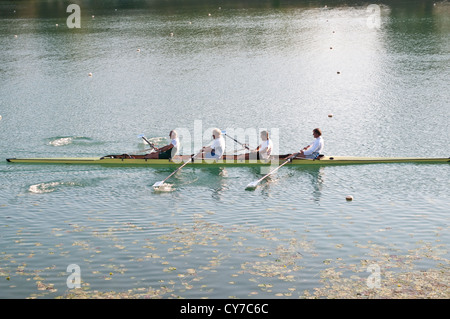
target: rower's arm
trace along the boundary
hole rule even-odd
[[[168,144],[170,145],[167,145],[159,149],[160,152],[164,152],[173,148],[173,144]]]
[[[310,155],[319,149],[320,145],[320,142],[316,139],[313,144],[309,145],[307,149],[304,150],[308,151],[303,153],[306,155]]]
[[[258,152],[260,150],[260,146],[259,145],[256,149],[255,148],[253,152]]]

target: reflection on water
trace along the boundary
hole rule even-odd
[[[318,205],[320,202],[322,189],[324,182],[325,168],[320,166],[300,167],[291,166],[293,167],[285,167],[286,171],[272,174],[266,177],[258,186],[259,191],[263,197],[270,198],[272,191],[281,185],[279,184],[285,185],[286,188],[290,188],[291,183],[296,185],[294,186],[302,188],[302,193],[311,193],[313,199]],[[255,181],[260,179],[260,178],[273,171],[278,166],[266,167],[264,169],[253,167],[247,169],[252,172],[251,176],[254,176]]]
[[[302,170],[303,173],[307,175],[310,182],[311,189],[314,201],[317,203],[320,203],[321,193],[323,187],[324,181],[324,167],[313,167]]]

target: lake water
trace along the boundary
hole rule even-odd
[[[112,297],[213,298],[287,298],[320,297],[420,296],[430,281],[411,291],[404,289],[397,276],[439,273],[433,284],[443,297],[449,297],[449,164],[385,164],[306,168],[284,167],[253,191],[245,191],[245,186],[263,175],[259,168],[184,168],[171,179],[173,191],[155,193],[151,186],[169,175],[174,168],[117,167],[10,164],[4,160],[11,157],[83,157],[137,152],[144,147],[137,135],[142,134],[163,146],[172,128],[191,134],[204,145],[210,142],[208,128],[255,131],[267,129],[274,133],[275,147],[280,154],[296,151],[312,141],[312,128],[322,128],[326,155],[449,157],[450,4],[446,2],[412,1],[388,3],[374,7],[358,2],[288,2],[189,1],[179,5],[164,1],[80,1],[81,28],[69,28],[66,23],[68,1],[0,1],[0,298]],[[73,264],[80,268],[81,289],[69,288],[67,282]],[[193,153],[198,143],[183,137],[184,154]],[[375,266],[380,284],[374,288],[367,281]],[[347,202],[345,196],[352,195],[355,200]],[[259,141],[248,139],[253,148]],[[229,140],[226,147],[237,149]]]

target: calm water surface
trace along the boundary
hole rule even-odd
[[[0,1],[0,285],[0,298],[54,298],[74,292],[66,286],[68,264],[76,264],[81,268],[82,291],[90,296],[111,292],[138,297],[237,298],[299,298],[323,286],[323,271],[336,266],[345,278],[367,279],[367,264],[380,264],[382,284],[386,272],[403,270],[383,262],[385,256],[416,256],[411,270],[438,268],[448,277],[449,211],[449,189],[450,169],[448,165],[390,164],[312,168],[284,168],[253,192],[244,191],[246,185],[262,176],[258,168],[184,168],[171,181],[174,191],[155,193],[150,186],[172,173],[172,168],[18,165],[5,163],[8,157],[100,156],[113,153],[132,153],[143,147],[137,136],[142,133],[164,146],[169,130],[176,128],[194,133],[194,123],[201,123],[201,133],[212,127],[277,131],[278,153],[289,153],[311,142],[314,127],[323,129],[327,155],[449,157],[450,4],[443,2],[397,2],[380,5],[380,28],[369,28],[367,4],[356,3],[317,5],[312,2],[284,5],[274,2],[236,5],[230,2],[175,5],[155,1],[119,2],[81,2],[81,29],[69,29],[66,25],[66,5],[50,1]],[[193,144],[184,138],[184,153],[194,152]],[[351,203],[345,200],[346,194],[355,197]],[[209,134],[204,133],[204,144],[208,143]]]

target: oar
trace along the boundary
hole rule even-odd
[[[232,137],[227,135],[225,130],[222,130],[222,134],[223,134],[228,137],[235,141],[235,142],[239,144],[248,150],[250,150],[250,149],[247,145],[242,143],[238,141]]]
[[[150,145],[151,148],[152,146],[152,149],[156,149],[155,148],[154,144],[147,140],[143,134],[142,134],[137,137],[139,137],[143,139],[146,143]]]
[[[195,157],[196,157],[203,152],[201,151],[195,155],[190,158],[189,161],[186,162],[173,172],[167,177],[163,180],[155,183],[153,186],[153,187],[155,190],[162,186],[164,183],[166,181],[172,176],[179,171],[186,165],[193,161]]]
[[[292,161],[292,159],[296,157],[296,156],[301,153],[299,152],[292,155],[284,162],[279,166],[258,180],[250,183],[247,185],[246,189],[255,189],[261,181],[275,172],[280,168],[286,164]]]

